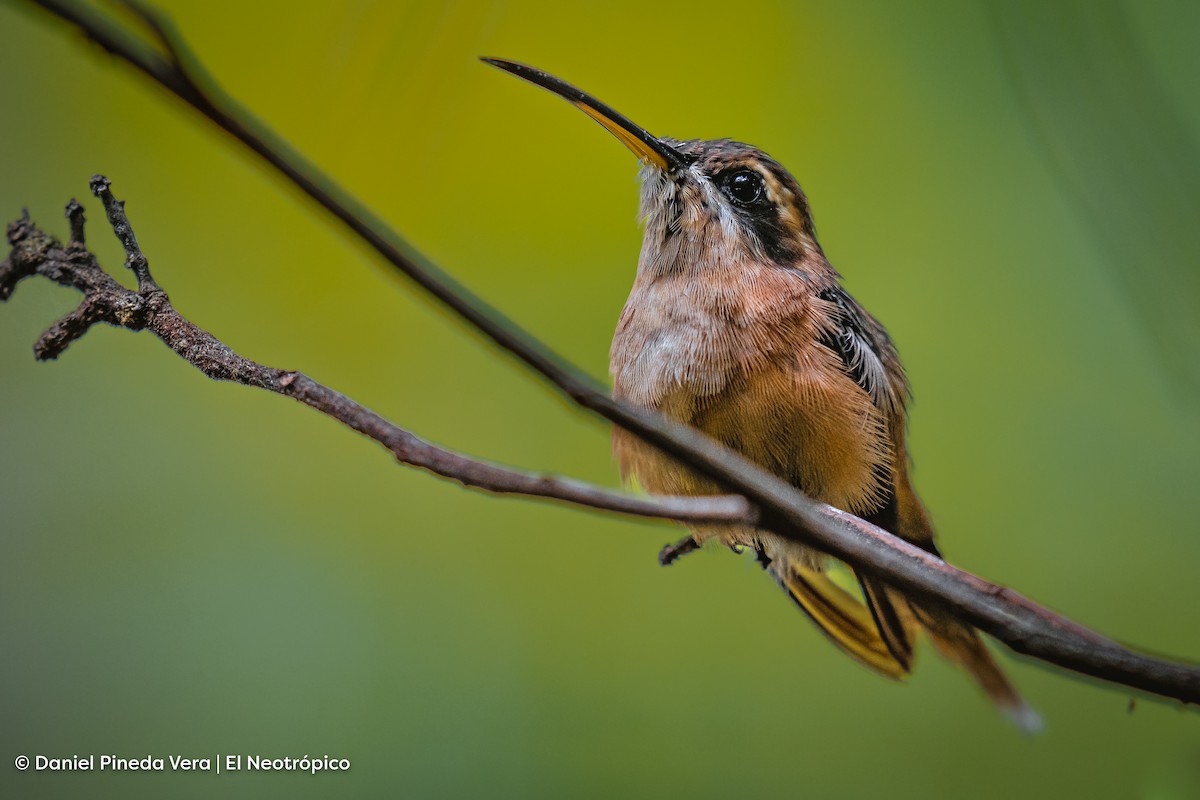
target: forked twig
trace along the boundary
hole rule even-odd
[[[382,444],[400,462],[458,482],[473,489],[553,500],[617,513],[695,523],[731,522],[752,523],[755,511],[743,497],[663,498],[638,497],[563,477],[519,470],[474,459],[435,445],[390,422],[342,394],[298,372],[267,367],[243,357],[181,315],[151,275],[148,260],[139,247],[121,201],[113,197],[108,179],[96,175],[91,182],[92,191],[104,204],[109,222],[126,249],[126,266],[138,276],[138,290],[127,289],[107,273],[84,245],[84,208],[74,199],[66,206],[72,238],[65,248],[35,225],[27,215],[8,226],[8,238],[13,250],[0,267],[0,299],[8,299],[19,281],[36,273],[83,293],[80,305],[54,324],[38,339],[34,348],[37,359],[54,359],[93,325],[101,322],[134,330],[149,330],[185,360],[214,380],[230,381],[292,397]]]

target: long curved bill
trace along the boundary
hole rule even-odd
[[[584,92],[547,73],[520,63],[501,59],[485,57],[481,60],[560,96],[594,119],[624,144],[636,155],[663,170],[670,171],[686,167],[691,161],[678,151],[656,138],[623,115]]]

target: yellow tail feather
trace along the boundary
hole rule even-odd
[[[853,596],[835,584],[823,573],[785,558],[772,561],[767,568],[797,604],[835,645],[862,664],[881,674],[894,679],[901,679],[909,672],[911,660],[901,661],[893,653],[879,632],[871,612]]]

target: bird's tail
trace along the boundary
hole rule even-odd
[[[963,668],[976,682],[997,708],[1004,713],[1025,733],[1034,733],[1042,729],[1042,720],[1035,710],[1022,698],[995,661],[975,628],[961,621],[939,606],[908,599],[887,585],[880,585],[877,593],[867,587],[876,581],[869,577],[863,583],[865,596],[882,628],[886,627],[886,616],[877,610],[873,599],[878,593],[890,599],[894,606],[904,606],[911,619],[928,633],[933,644],[942,656]],[[929,515],[914,490],[907,474],[907,463],[902,461],[896,477],[894,503],[881,513],[878,524],[897,533],[900,537],[940,557]]]
[[[833,582],[826,573],[810,566],[806,559],[785,550],[781,552],[758,552],[759,561],[796,603],[834,644],[861,664],[887,677],[900,680],[912,670],[914,637],[919,629],[924,629],[941,655],[967,671],[997,707],[1025,733],[1036,733],[1042,729],[1042,720],[1035,710],[1025,702],[994,660],[978,632],[942,610],[917,604],[872,576],[859,575],[864,603]]]
[[[859,578],[864,598],[883,640],[898,659],[906,658],[911,664],[913,639],[918,626],[926,631],[935,647],[944,658],[960,666],[970,674],[997,708],[1007,715],[1023,732],[1032,734],[1042,730],[1042,720],[1035,710],[1023,699],[995,661],[977,631],[940,609],[927,607],[910,600],[877,579],[860,573]]]
[[[940,610],[927,609],[916,603],[909,603],[910,607],[940,654],[967,671],[999,710],[1006,714],[1024,733],[1033,734],[1043,730],[1042,718],[1021,696],[997,664],[976,630]]]

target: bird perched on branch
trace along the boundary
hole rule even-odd
[[[565,98],[616,136],[642,161],[640,211],[646,225],[637,275],[614,336],[610,364],[616,398],[665,413],[704,432],[821,501],[853,513],[934,554],[939,554],[928,514],[911,485],[905,437],[908,384],[896,350],[885,329],[846,292],[818,243],[807,198],[790,173],[760,149],[736,141],[659,139],[593,97],[544,72],[509,60],[483,60]],[[995,703],[1025,729],[1037,729],[1040,720],[1004,676],[976,631],[938,606],[908,598],[868,572],[856,572],[862,600],[837,585],[826,572],[829,556],[766,530],[743,526],[694,527],[689,538],[662,551],[665,564],[711,540],[753,551],[762,566],[832,642],[856,660],[886,677],[901,678],[912,669],[914,637],[923,628],[941,654],[966,669]],[[619,428],[613,446],[623,474],[657,495],[719,494],[719,486]]]

